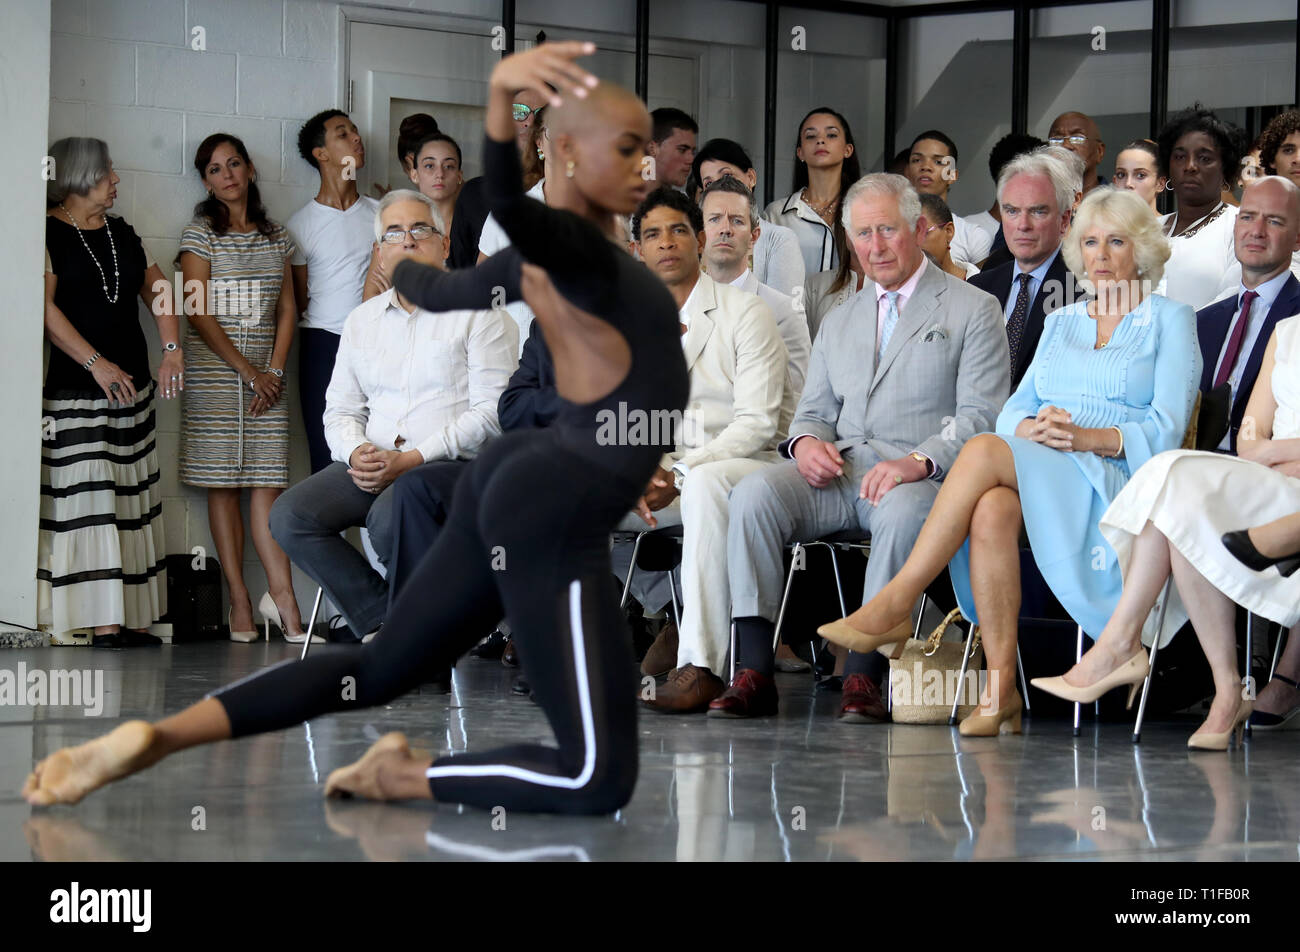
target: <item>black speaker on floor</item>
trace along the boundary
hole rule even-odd
[[[199,559],[187,554],[175,554],[166,557],[168,597],[168,612],[160,621],[172,624],[172,644],[229,638],[229,633],[223,613],[222,572],[218,560],[210,556]]]

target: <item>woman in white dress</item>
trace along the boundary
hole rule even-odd
[[[1178,450],[1157,454],[1133,476],[1102,517],[1099,528],[1115,553],[1124,579],[1122,598],[1093,648],[1063,677],[1033,679],[1035,685],[1067,700],[1088,702],[1118,685],[1131,685],[1130,698],[1150,668],[1142,642],[1143,629],[1171,570],[1173,577],[1164,630],[1150,635],[1164,640],[1190,616],[1214,676],[1216,694],[1207,719],[1188,741],[1190,748],[1226,750],[1230,733],[1239,732],[1252,711],[1253,685],[1243,690],[1236,658],[1235,605],[1291,628],[1291,643],[1300,641],[1300,574],[1283,577],[1275,567],[1259,572],[1244,565],[1226,550],[1221,538],[1227,532],[1276,520],[1300,511],[1300,316],[1277,323],[1244,416],[1254,424],[1238,431],[1238,456]]]
[[[1171,241],[1172,254],[1166,266],[1164,282],[1157,292],[1198,309],[1235,289],[1240,280],[1240,269],[1235,257],[1233,231],[1237,208],[1221,200],[1222,192],[1236,172],[1247,143],[1241,130],[1197,105],[1172,117],[1158,136],[1160,165],[1166,172],[1176,200],[1176,211],[1161,218],[1165,234]]]

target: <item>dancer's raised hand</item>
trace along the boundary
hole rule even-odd
[[[513,95],[521,89],[533,90],[555,107],[562,103],[562,94],[571,93],[580,98],[585,97],[588,89],[597,86],[598,78],[573,62],[576,58],[594,53],[597,45],[588,41],[562,41],[543,43],[527,51],[506,56],[494,67],[490,80],[491,91]]]

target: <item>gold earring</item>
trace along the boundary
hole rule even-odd
[[[568,160],[566,164],[566,176],[569,178],[574,178],[575,164],[574,160]]]

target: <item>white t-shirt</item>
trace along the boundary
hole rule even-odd
[[[950,248],[953,260],[960,265],[977,264],[987,258],[993,244],[993,236],[981,228],[970,224],[968,220],[960,216],[953,215],[954,235]]]
[[[972,215],[962,216],[966,224],[979,229],[987,234],[990,242],[994,241],[1001,228],[1001,222],[993,216],[985,209]]]
[[[1162,279],[1155,292],[1197,309],[1235,292],[1241,279],[1240,265],[1235,254],[1234,229],[1238,207],[1225,204],[1213,219],[1203,224],[1189,237],[1184,234],[1170,239],[1171,255],[1165,265]],[[1171,213],[1160,218],[1162,229],[1167,233],[1175,214]]]
[[[360,196],[345,212],[321,204],[314,199],[290,217],[286,225],[298,249],[290,264],[307,265],[309,304],[300,326],[326,330],[340,335],[348,314],[361,303],[365,278],[374,242],[374,222],[379,202],[367,196]]]
[[[490,256],[510,246],[511,242],[501,227],[489,212],[481,232],[478,246],[480,253]],[[505,309],[515,321],[518,326],[520,344],[518,356],[522,356],[522,345],[526,341],[534,315],[530,308],[521,300],[506,305]],[[544,203],[543,178],[526,192],[527,196]]]

